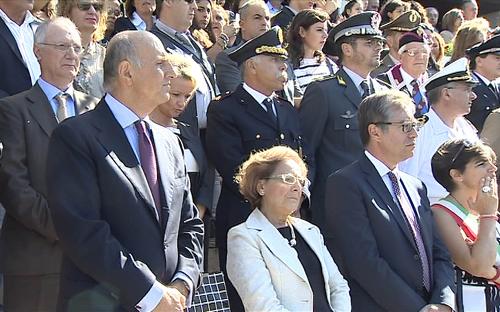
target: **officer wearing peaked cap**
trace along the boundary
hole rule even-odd
[[[471,112],[465,117],[472,122],[477,129],[481,132],[485,121],[489,114],[495,109],[500,108],[500,85],[497,80],[500,76],[500,35],[497,35],[482,43],[472,47],[465,52],[470,60],[470,68],[474,77],[479,83],[473,90],[477,97],[472,103]]]
[[[383,39],[379,30],[380,16],[377,12],[365,12],[351,17],[340,23],[329,32],[327,54],[334,53],[339,56],[342,66],[336,74],[320,81],[312,82],[307,88],[301,103],[301,107],[299,112],[302,129],[312,157],[314,161],[314,168],[309,170],[312,181],[311,202],[312,219],[314,223],[322,227],[324,223],[324,194],[326,179],[332,173],[359,158],[363,150],[358,128],[357,111],[362,99],[372,93],[387,88],[369,76],[371,70],[377,67],[379,63]]]
[[[230,228],[245,221],[251,212],[249,203],[245,201],[239,191],[238,186],[234,181],[234,177],[239,167],[249,156],[252,152],[268,148],[277,145],[286,145],[296,150],[308,161],[299,124],[298,113],[291,103],[276,96],[275,92],[283,89],[287,80],[285,60],[287,56],[286,50],[281,47],[282,39],[280,28],[276,26],[260,36],[248,41],[236,50],[229,54],[230,58],[237,62],[242,68],[243,83],[233,92],[210,104],[208,112],[207,141],[207,155],[223,178],[221,194],[217,205],[216,232],[216,238],[219,249],[219,257],[221,268],[225,273],[227,233]],[[243,311],[243,306],[233,287],[228,284],[228,290],[232,311]]]
[[[399,47],[399,41],[402,35],[418,27],[421,22],[421,18],[418,12],[413,10],[409,10],[394,20],[381,26],[380,27],[386,40],[389,50],[388,54],[384,56],[379,67],[372,71],[372,78],[386,72],[395,65],[399,63],[399,57],[398,53]]]

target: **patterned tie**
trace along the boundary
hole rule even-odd
[[[370,95],[370,89],[367,81],[365,80],[363,80],[360,84],[361,87],[363,91],[362,95],[362,99],[364,99],[366,97]]]
[[[140,159],[141,166],[146,178],[154,200],[156,210],[158,211],[158,216],[161,217],[161,211],[160,192],[159,181],[156,158],[154,147],[149,134],[149,128],[144,121],[139,120],[135,122],[135,126],[138,134],[138,138]]]
[[[58,105],[56,113],[56,117],[59,123],[69,117],[69,115],[67,107],[67,103],[69,96],[67,93],[58,93],[54,98],[58,104]]]
[[[415,116],[421,116],[426,113],[428,112],[428,106],[426,100],[422,95],[419,89],[419,85],[416,79],[412,81],[410,85],[412,86],[412,97],[414,102],[416,106],[416,109]]]
[[[275,114],[274,115],[273,106],[273,102],[270,98],[266,98],[262,103],[265,105],[267,112],[271,119],[274,123],[277,123],[277,118]]]
[[[398,200],[401,209],[406,220],[413,235],[414,240],[416,244],[419,255],[420,260],[423,273],[423,284],[427,291],[430,291],[430,269],[427,256],[424,245],[421,235],[420,228],[417,218],[407,198],[402,193],[396,175],[391,171],[389,171],[388,174],[395,194]]]

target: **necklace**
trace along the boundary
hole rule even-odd
[[[287,220],[287,225],[289,226],[291,233],[291,239],[289,241],[289,245],[292,247],[296,246],[297,243],[295,234],[294,229],[289,220]]]

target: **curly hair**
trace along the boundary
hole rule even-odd
[[[100,13],[100,17],[97,28],[92,35],[92,39],[97,42],[103,39],[106,31],[107,11],[108,5],[107,0],[100,0],[104,5],[104,9]],[[70,14],[71,16],[71,11],[77,4],[78,0],[65,0],[63,1],[58,1],[58,15],[61,16],[66,17],[71,19]]]
[[[304,40],[300,33],[301,29],[308,30],[313,25],[319,22],[324,22],[329,20],[328,14],[320,10],[306,9],[297,14],[290,25],[287,33],[288,51],[290,60],[293,67],[298,67],[304,56]],[[322,51],[317,50],[313,53],[319,62],[323,61],[325,57]]]

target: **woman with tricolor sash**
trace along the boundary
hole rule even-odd
[[[500,225],[498,221],[498,193],[496,177],[496,156],[492,149],[481,141],[471,142],[460,138],[443,143],[434,155],[431,162],[434,177],[450,194],[432,206],[434,217],[443,240],[449,250],[454,263],[462,269],[475,276],[485,278],[500,288]],[[464,306],[465,311],[486,311],[485,304],[484,288],[480,287],[464,286],[463,292]]]

